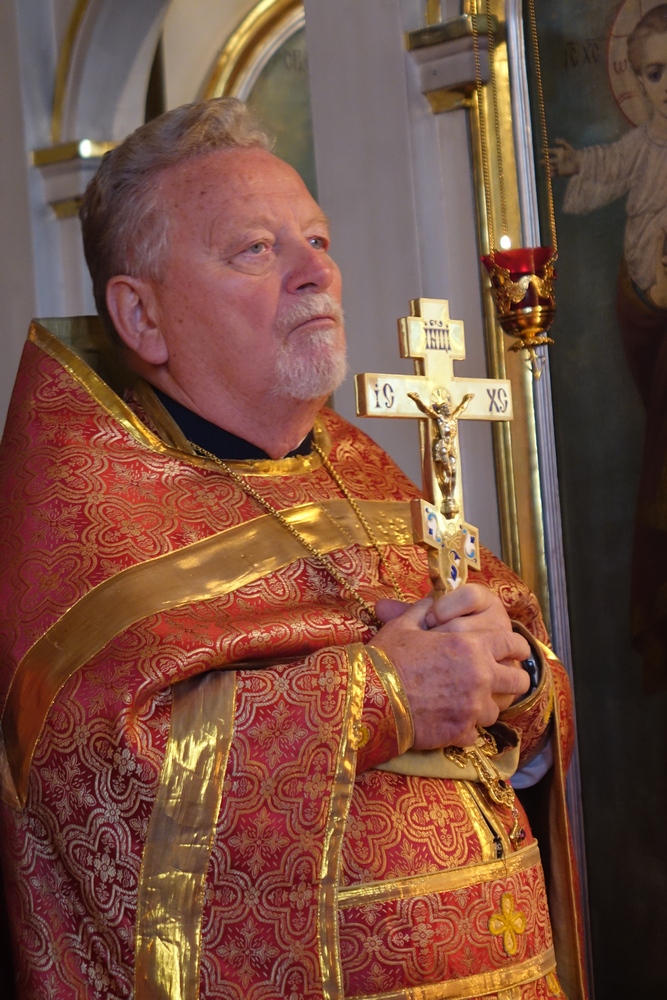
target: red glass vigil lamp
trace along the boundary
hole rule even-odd
[[[501,250],[495,250],[481,258],[489,274],[498,317],[504,332],[517,338],[510,346],[511,351],[527,350],[534,378],[540,378],[542,366],[535,352],[536,347],[554,342],[547,334],[555,316],[555,304],[554,281],[556,274],[554,267],[556,256],[552,247],[543,246]]]

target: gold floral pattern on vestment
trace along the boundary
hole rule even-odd
[[[28,340],[61,365],[109,415],[116,419],[131,436],[140,443],[156,451],[165,453],[172,450],[137,417],[127,404],[75,353],[39,323],[33,321],[29,331]]]

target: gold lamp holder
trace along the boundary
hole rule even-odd
[[[554,281],[556,274],[554,265],[556,257],[552,246],[496,251],[481,257],[490,278],[494,302],[499,322],[505,333],[516,338],[508,349],[514,352],[526,349],[533,376],[537,379],[541,376],[543,361],[536,353],[536,347],[553,344],[553,339],[546,335],[555,317],[555,300]]]

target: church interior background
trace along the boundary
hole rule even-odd
[[[0,373],[0,423],[4,417],[29,318],[83,315],[94,311],[75,213],[78,198],[104,150],[153,114],[208,94],[233,93],[256,102],[277,132],[279,153],[294,162],[332,220],[334,253],[343,273],[351,372],[410,370],[398,357],[396,323],[416,297],[448,299],[451,315],[465,323],[467,357],[457,364],[457,375],[511,379],[516,415],[511,428],[470,421],[460,428],[467,519],[479,526],[482,541],[522,574],[544,604],[557,651],[573,674],[580,746],[570,785],[595,994],[600,999],[665,996],[664,915],[666,908],[667,695],[654,676],[644,683],[642,663],[630,642],[630,582],[633,528],[645,415],[623,357],[615,308],[615,279],[622,253],[625,211],[622,199],[589,215],[562,212],[567,180],[554,178],[555,218],[559,249],[554,342],[539,380],[534,379],[521,354],[508,354],[479,259],[489,242],[489,218],[503,221],[493,163],[490,198],[485,204],[471,14],[479,14],[483,112],[493,127],[504,164],[510,235],[515,246],[548,243],[551,237],[530,14],[535,11],[548,139],[564,138],[576,147],[612,143],[640,123],[641,108],[624,103],[630,88],[624,38],[656,0],[441,0],[110,0],[5,0],[0,6],[0,219],[0,339],[4,360]],[[419,478],[419,447],[414,421],[362,422],[413,478]],[[356,422],[353,381],[350,377],[333,400],[337,410]],[[498,115],[493,118],[488,87],[497,79]]]

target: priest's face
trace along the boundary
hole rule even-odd
[[[207,417],[213,412],[205,402],[223,394],[230,405],[273,409],[278,396],[284,400],[322,400],[341,383],[346,368],[340,273],[328,253],[330,239],[327,220],[292,167],[262,149],[245,149],[210,153],[165,170],[159,179],[159,195],[169,216],[168,248],[160,282],[153,283],[156,322],[168,354],[168,366],[182,401]]]

